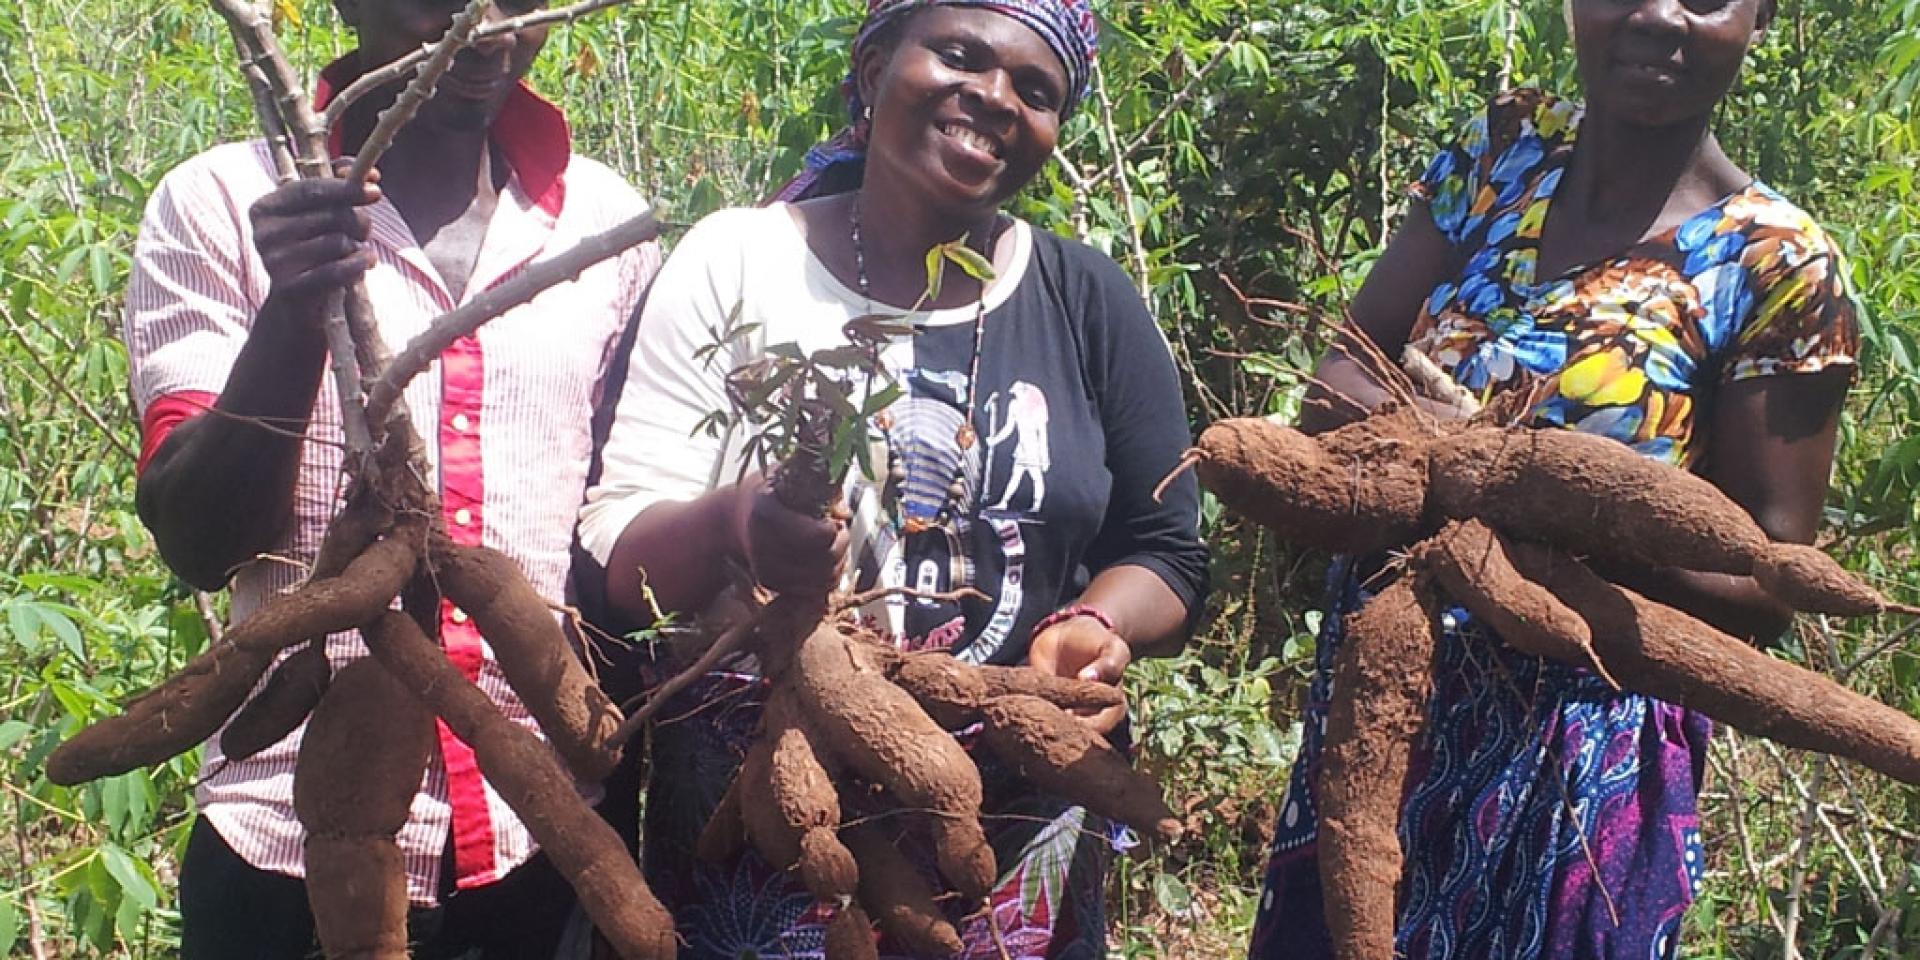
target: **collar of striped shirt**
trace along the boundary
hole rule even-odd
[[[530,197],[546,214],[558,215],[564,200],[564,174],[572,151],[570,127],[560,109],[536,93],[522,79],[503,104],[490,131]],[[364,71],[355,50],[330,63],[319,75],[313,97],[315,110],[323,110],[337,92],[346,88]],[[343,155],[342,127],[337,125],[329,132],[328,149],[335,158]]]

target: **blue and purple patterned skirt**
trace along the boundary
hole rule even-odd
[[[793,873],[774,869],[749,848],[726,864],[709,863],[695,856],[695,843],[738,767],[757,726],[765,689],[764,682],[743,676],[715,674],[677,697],[651,731],[651,781],[648,788],[642,857],[648,881],[674,915],[683,939],[682,960],[735,960],[746,956],[777,960],[822,960],[826,926],[834,914],[808,893]],[[1002,870],[989,912],[969,915],[955,903],[949,914],[965,945],[958,960],[1096,960],[1105,956],[1104,876],[1115,846],[1125,846],[1102,818],[1036,791],[988,756],[980,762],[985,799],[983,819]],[[906,959],[884,939],[879,944],[882,957]]]
[[[1496,641],[1457,607],[1445,610],[1428,731],[1414,753],[1399,831],[1407,856],[1399,910],[1398,951],[1411,960],[1666,960],[1677,955],[1682,918],[1698,887],[1702,866],[1696,798],[1712,729],[1706,717],[1644,696],[1619,694],[1589,673],[1520,654]],[[1332,689],[1332,662],[1343,637],[1343,617],[1366,597],[1356,563],[1342,559],[1330,573],[1331,606],[1323,623],[1306,713],[1303,744],[1276,829],[1250,953],[1254,960],[1315,960],[1330,956],[1316,855],[1317,821],[1313,792]]]

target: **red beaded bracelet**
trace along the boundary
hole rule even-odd
[[[1060,608],[1047,616],[1037,623],[1032,632],[1036,635],[1060,623],[1073,618],[1086,617],[1094,620],[1110,632],[1117,633],[1114,622],[1107,614],[1096,607],[1083,603],[1075,603]]]

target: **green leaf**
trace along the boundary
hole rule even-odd
[[[996,278],[996,273],[990,261],[978,252],[966,245],[966,238],[964,238],[941,245],[940,249],[944,257],[956,265],[971,278],[982,283],[988,282]]]
[[[1163,912],[1176,917],[1184,917],[1191,911],[1193,904],[1193,896],[1188,886],[1177,877],[1169,873],[1162,872],[1155,875],[1152,882],[1152,888],[1156,903]]]
[[[944,259],[943,254],[944,245],[937,245],[926,253],[925,261],[926,283],[924,300],[930,301],[938,298],[942,289]]]
[[[157,905],[159,892],[157,882],[119,846],[112,844],[103,844],[100,849],[101,858],[107,872],[117,884],[122,895],[136,902],[144,909],[150,909]]]
[[[41,626],[41,620],[37,605],[28,600],[17,600],[8,605],[8,623],[9,629],[15,640],[28,654],[36,654],[40,648],[39,637]]]
[[[898,383],[889,383],[885,387],[868,397],[859,413],[863,417],[870,417],[888,408],[904,394],[904,390]]]
[[[85,660],[86,656],[81,632],[67,614],[52,606],[42,605],[38,611],[41,624],[59,640],[72,656],[79,660]]]
[[[97,787],[105,822],[109,832],[114,835],[121,835],[125,830],[129,807],[127,794],[128,786],[123,777],[112,777],[100,782]]]
[[[88,260],[89,278],[95,291],[104,296],[114,292],[113,275],[113,251],[104,244],[96,244],[90,250]]]
[[[6,751],[30,734],[34,728],[24,721],[12,719],[0,723],[0,751]],[[0,955],[4,955],[4,950],[0,950]]]
[[[8,900],[0,898],[0,956],[11,956],[11,951],[18,938],[19,924],[19,916],[17,908]]]

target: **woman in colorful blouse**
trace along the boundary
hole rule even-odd
[[[771,589],[821,590],[835,581],[843,555],[857,586],[905,586],[928,598],[974,589],[973,599],[893,599],[868,612],[905,646],[948,650],[968,662],[1023,663],[1061,675],[1117,683],[1131,658],[1178,647],[1205,590],[1206,553],[1198,538],[1198,485],[1186,478],[1156,501],[1153,489],[1191,441],[1171,354],[1136,291],[1111,259],[999,212],[1051,158],[1061,125],[1087,88],[1096,26],[1086,0],[874,0],[854,46],[849,91],[855,127],[810,155],[809,171],[767,208],[725,210],[703,220],[679,243],[650,293],[596,484],[581,518],[581,542],[605,564],[613,607],[644,621],[649,589],[665,609],[697,614],[737,563]],[[819,957],[832,908],[750,852],[723,864],[697,861],[693,842],[724,791],[757,721],[760,687],[748,664],[736,664],[671,705],[654,728],[643,853],[647,872],[687,938],[682,958]],[[789,512],[753,475],[740,482],[746,433],[697,429],[710,412],[728,410],[726,372],[785,342],[809,351],[844,344],[848,321],[879,314],[913,326],[880,357],[903,394],[874,424],[900,480],[897,512],[855,477],[848,528]],[[1105,957],[1102,869],[1121,837],[1085,811],[1038,793],[982,755],[988,829],[1002,871],[987,911],[952,903],[966,958]],[[921,310],[928,250],[961,237],[996,267],[990,283],[952,274]],[[705,351],[732,319],[744,332],[708,363]],[[1125,715],[1121,707],[1088,721],[1108,731]]]
[[[1649,457],[1700,473],[1748,509],[1774,539],[1811,542],[1827,487],[1840,409],[1851,380],[1858,333],[1838,251],[1807,215],[1743,171],[1722,151],[1710,128],[1715,110],[1775,14],[1774,0],[1569,0],[1585,107],[1528,90],[1501,96],[1434,160],[1416,187],[1411,211],[1353,305],[1354,323],[1395,357],[1409,343],[1483,399],[1527,390],[1533,425],[1609,435]],[[1398,947],[1409,958],[1672,958],[1703,867],[1696,801],[1711,725],[1696,713],[1638,695],[1616,693],[1590,673],[1532,659],[1486,641],[1483,628],[1459,608],[1449,609],[1428,733],[1410,771],[1400,833],[1409,855],[1401,889]],[[1251,953],[1258,958],[1326,957],[1313,790],[1342,618],[1364,598],[1369,559],[1336,563],[1300,757],[1278,824]],[[1791,615],[1745,578],[1649,569],[1608,571],[1615,579],[1759,643],[1778,636]],[[1329,429],[1385,399],[1381,387],[1338,350],[1323,361],[1308,430]]]

